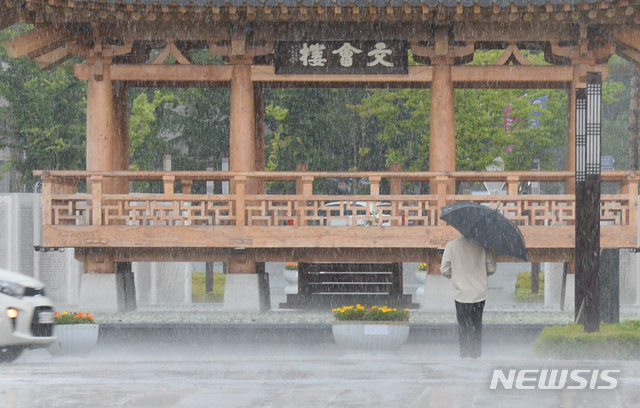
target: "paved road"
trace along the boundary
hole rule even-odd
[[[0,407],[127,407],[304,408],[393,407],[404,408],[459,407],[640,407],[640,362],[567,362],[533,359],[528,345],[509,347],[487,345],[482,359],[476,360],[459,360],[456,344],[409,344],[396,354],[344,354],[331,343],[306,344],[246,343],[223,344],[174,338],[151,342],[147,341],[101,344],[87,358],[73,357],[52,358],[45,350],[28,351],[16,363],[0,366]],[[489,390],[493,368],[518,369],[621,369],[616,390]]]

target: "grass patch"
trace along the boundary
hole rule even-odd
[[[537,356],[566,359],[604,359],[627,360],[640,360],[640,321],[630,321],[618,324],[601,324],[599,333],[585,333],[582,325],[574,324],[563,326],[553,326],[544,328],[534,344],[534,350]]]
[[[539,272],[539,293],[535,294],[531,293],[531,272],[522,272],[517,275],[515,301],[523,303],[540,303],[544,302],[544,272]]]
[[[224,297],[225,277],[224,273],[214,273],[214,281],[213,292],[206,293],[206,277],[205,272],[194,272],[192,275],[192,303],[205,303],[222,302]]]

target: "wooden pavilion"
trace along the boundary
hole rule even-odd
[[[19,23],[30,23],[36,28],[4,45],[12,58],[27,56],[44,69],[78,55],[87,61],[76,66],[76,75],[87,82],[87,171],[41,171],[44,198],[43,243],[44,247],[73,247],[87,274],[112,274],[132,261],[227,261],[229,267],[226,307],[256,309],[259,303],[245,300],[259,297],[261,263],[274,261],[325,262],[429,262],[433,271],[440,260],[436,250],[458,234],[438,220],[438,208],[461,199],[489,203],[521,226],[532,261],[573,262],[575,241],[576,90],[586,87],[586,73],[608,74],[607,62],[614,53],[640,64],[640,0],[589,1],[361,0],[229,0],[0,0],[0,29]],[[267,87],[431,87],[430,171],[406,172],[396,168],[381,172],[337,173],[318,171],[264,172],[263,89]],[[553,172],[457,172],[453,91],[457,88],[562,88],[569,93],[566,171]],[[177,171],[139,172],[129,171],[127,88],[132,87],[221,87],[230,87],[230,172]],[[606,248],[638,247],[638,173],[618,171],[603,173],[602,180],[620,184],[619,194],[601,195],[601,247]],[[313,181],[319,178],[367,178],[371,185],[369,195],[326,196],[314,194]],[[455,181],[499,181],[506,182],[508,195],[474,196],[455,194]],[[519,182],[563,182],[564,195],[519,195]],[[199,195],[190,193],[193,182],[225,179],[231,183],[230,195]],[[504,49],[504,54],[494,66],[467,66],[478,49]],[[296,195],[265,195],[264,181],[288,180],[297,184]],[[163,181],[163,194],[136,194],[128,192],[131,180]],[[191,61],[190,50],[203,49],[225,57],[225,65],[197,65]],[[403,195],[402,182],[430,181],[430,195]],[[542,50],[549,65],[532,65],[521,51]],[[379,195],[382,178],[390,181],[391,195]],[[87,180],[88,193],[77,192],[78,180]],[[326,204],[337,201],[347,203],[344,207],[332,211]],[[421,65],[406,65],[408,50]],[[332,225],[332,218],[348,224],[340,229]],[[354,202],[367,203],[358,211]],[[165,63],[171,54],[175,63]]]

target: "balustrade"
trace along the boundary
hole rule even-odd
[[[161,226],[318,226],[436,227],[445,225],[439,218],[439,207],[459,201],[472,201],[487,205],[499,211],[518,225],[536,227],[572,226],[575,221],[575,196],[566,194],[519,194],[519,186],[527,182],[572,182],[572,172],[463,172],[445,173],[423,172],[368,172],[346,173],[310,172],[264,172],[244,173],[222,172],[108,172],[52,171],[35,173],[43,179],[44,225],[92,225]],[[631,172],[604,172],[602,181],[619,183],[620,193],[601,195],[601,219],[603,225],[635,226],[637,222],[638,174]],[[313,181],[322,178],[368,179],[370,187],[370,195],[319,195],[313,193]],[[164,191],[159,194],[108,194],[101,191],[104,178],[118,178],[133,181],[162,181]],[[497,181],[506,183],[506,195],[447,194],[447,185],[453,182],[476,182]],[[245,195],[245,185],[250,178],[263,181],[288,181],[296,183],[299,194],[288,195],[274,194]],[[193,181],[232,181],[236,192],[230,195],[191,194]],[[401,190],[397,185],[403,182],[430,182],[435,194],[425,195],[397,194]],[[393,195],[380,195],[380,184],[384,178],[394,183]],[[85,180],[91,189],[90,193],[77,193],[78,180]],[[181,185],[181,194],[173,190],[177,180]]]

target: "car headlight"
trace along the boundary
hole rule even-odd
[[[25,287],[19,284],[13,282],[0,280],[0,292],[13,297],[20,298],[24,297]]]

